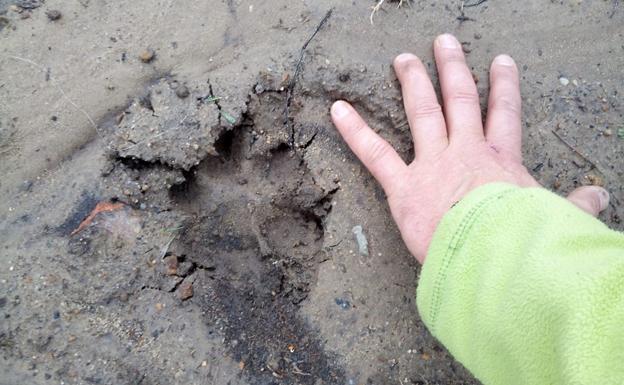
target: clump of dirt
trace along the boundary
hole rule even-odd
[[[214,145],[222,130],[220,123],[220,112],[214,96],[207,93],[201,94],[196,91],[192,92],[190,97],[179,97],[176,92],[177,87],[185,87],[169,81],[162,79],[148,89],[146,96],[135,99],[126,111],[120,116],[121,120],[115,133],[111,148],[119,157],[140,159],[146,162],[158,162],[176,168],[187,170],[196,165],[208,155],[216,155]]]

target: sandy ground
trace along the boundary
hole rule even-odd
[[[417,316],[414,297],[418,266],[402,244],[384,201],[383,192],[339,139],[328,118],[328,107],[335,98],[349,99],[381,134],[393,143],[407,160],[413,154],[391,59],[398,53],[409,50],[423,58],[435,78],[430,42],[439,33],[452,32],[462,41],[483,98],[487,95],[489,61],[498,53],[512,54],[520,65],[523,86],[526,165],[542,184],[562,194],[581,184],[603,184],[612,192],[612,204],[601,218],[614,228],[622,229],[624,152],[624,8],[616,1],[490,1],[460,10],[461,1],[414,1],[400,8],[390,1],[369,21],[371,1],[289,0],[138,1],[44,0],[0,1],[0,242],[0,384],[470,384],[477,383],[429,334]],[[301,49],[330,8],[332,15],[307,47],[296,76]],[[368,256],[360,252],[352,229],[359,225],[368,241]]]

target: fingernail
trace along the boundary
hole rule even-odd
[[[494,64],[506,66],[513,66],[515,65],[514,61],[510,56],[506,55],[498,55],[494,60]]]
[[[599,187],[596,187],[600,202],[600,211],[604,210],[608,207],[610,199],[609,193],[603,188]]]
[[[349,114],[350,111],[348,106],[347,105],[344,101],[336,101],[332,106],[331,111],[332,115],[336,118],[342,118]]]
[[[416,56],[410,53],[402,53],[395,58],[395,64],[401,64],[405,62],[408,62],[412,60],[416,59]]]
[[[448,34],[441,34],[436,40],[437,43],[440,47],[445,48],[450,48],[455,49],[459,48],[459,42],[452,35]]]

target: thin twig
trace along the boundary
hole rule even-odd
[[[172,243],[175,239],[177,236],[178,235],[173,235],[175,236],[172,236],[165,246],[161,249],[161,254],[160,258],[161,260],[164,259]]]
[[[374,23],[373,19],[375,14],[379,11],[381,6],[382,6],[385,1],[386,0],[379,0],[377,4],[376,5],[372,7],[372,11],[370,15],[370,20],[372,26]]]
[[[466,4],[465,2],[462,2],[462,8],[466,8],[478,6],[486,2],[488,0],[478,0],[478,1],[471,3]]]
[[[611,18],[615,15],[617,8],[619,4],[619,0],[613,0],[613,5],[612,10],[609,16],[609,18]]]
[[[372,7],[372,10],[370,15],[370,19],[371,25],[374,25],[373,19],[375,14],[381,9],[381,7],[385,1],[386,0],[379,0],[376,5]],[[403,4],[403,3],[407,1],[408,4],[411,8],[411,5],[410,0],[404,0],[400,0],[398,6],[397,4],[397,8],[400,8]]]
[[[321,20],[312,34],[305,42],[300,50],[300,54],[295,69],[294,74],[288,86],[288,90],[287,95],[285,109],[285,125],[290,126],[290,145],[294,150],[294,126],[290,122],[289,110],[292,100],[294,90],[299,75],[303,67],[303,61],[307,47],[317,34],[321,30],[328,20],[333,12],[333,7],[326,12],[326,13],[322,20]]]
[[[604,172],[597,166],[598,165],[586,156],[584,155],[557,132],[553,130],[550,131],[567,147],[580,157],[591,165],[597,170],[604,175]]]
[[[80,112],[86,117],[98,134],[99,134],[99,130],[97,125],[91,117],[85,110],[80,107],[72,100],[68,97],[63,89],[54,78],[50,76],[50,81],[54,84],[65,100],[71,104],[74,108]],[[36,67],[49,76],[47,69],[43,66],[29,59],[24,58],[15,56],[8,56],[8,58],[24,62]]]

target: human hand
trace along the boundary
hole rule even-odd
[[[346,101],[336,101],[331,108],[332,120],[350,148],[383,187],[394,219],[408,248],[419,262],[423,263],[436,226],[447,211],[473,189],[491,182],[503,182],[523,187],[540,186],[522,164],[521,141],[521,100],[517,67],[511,57],[502,54],[495,58],[490,68],[490,89],[487,119],[483,127],[477,89],[470,71],[466,64],[460,43],[451,35],[443,34],[434,41],[434,53],[439,76],[444,108],[439,105],[433,86],[421,61],[412,54],[400,54],[394,61],[394,69],[401,84],[404,105],[415,147],[415,159],[407,165],[389,144],[372,130]],[[606,208],[609,198],[607,191],[597,186],[584,186],[572,192],[567,199],[594,216]]]

